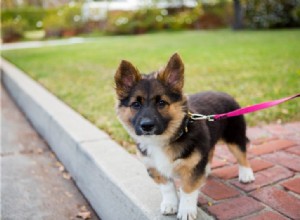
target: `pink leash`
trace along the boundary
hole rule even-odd
[[[190,118],[194,120],[206,120],[211,121],[223,119],[231,117],[233,117],[250,113],[271,107],[282,103],[295,98],[300,97],[300,93],[295,95],[277,100],[270,101],[261,103],[246,107],[242,108],[226,113],[221,114],[211,115],[194,114],[190,114]]]

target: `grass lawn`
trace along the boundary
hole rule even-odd
[[[147,73],[164,66],[171,55],[175,52],[179,52],[184,60],[186,69],[185,82],[185,93],[192,93],[205,90],[215,90],[224,91],[233,95],[243,106],[279,98],[300,92],[300,30],[260,31],[253,31],[233,32],[229,30],[210,31],[161,33],[136,36],[101,37],[94,42],[72,45],[8,51],[3,51],[2,55],[22,69],[73,108],[99,127],[109,133],[115,139],[127,147],[129,138],[117,120],[114,109],[115,99],[113,77],[116,69],[121,59],[126,59],[132,62],[142,73]],[[250,125],[257,125],[280,120],[284,122],[300,120],[300,100],[297,99],[273,108],[248,115],[247,120]]]

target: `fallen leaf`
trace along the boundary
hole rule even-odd
[[[80,211],[84,211],[82,212],[87,211],[88,211],[85,205],[81,205],[83,206],[80,206]]]
[[[82,206],[81,205],[80,210],[77,215],[77,217],[81,218],[87,220],[85,219],[90,219],[91,217],[91,212],[87,210],[86,206]]]
[[[60,166],[59,169],[60,172],[63,172],[65,170],[64,166]]]
[[[71,179],[71,175],[69,173],[65,172],[63,172],[63,178],[69,180]]]
[[[78,212],[78,213],[76,217],[86,220],[86,219],[90,219],[91,217],[91,213],[88,211],[82,211]]]
[[[59,167],[63,166],[62,163],[61,163],[58,161],[56,161],[55,164],[55,166],[59,168]]]
[[[40,148],[36,150],[35,153],[37,154],[41,154],[45,151],[44,150]]]
[[[66,196],[70,198],[73,197],[73,193],[72,195],[71,193],[66,191],[65,194]]]

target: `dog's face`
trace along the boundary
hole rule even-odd
[[[146,136],[160,135],[168,137],[173,135],[180,126],[186,113],[186,100],[182,92],[184,81],[184,66],[181,59],[178,54],[173,54],[165,68],[159,71],[146,75],[141,75],[137,69],[128,61],[122,61],[115,75],[116,91],[119,101],[117,109],[117,113],[120,120],[124,126],[133,137]]]

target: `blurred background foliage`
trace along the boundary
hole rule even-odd
[[[283,28],[300,28],[300,0],[213,0],[215,1],[201,0],[197,1],[197,6],[193,8],[182,7],[158,9],[159,8],[145,8],[130,11],[112,10],[107,11],[107,17],[103,20],[96,21],[83,18],[82,14],[83,0],[75,1],[61,0],[53,1],[31,0],[22,0],[22,5],[15,3],[21,1],[3,0],[1,3],[1,34],[3,42],[10,42],[24,39],[25,38],[36,39],[66,37],[80,35],[92,35],[93,33],[114,35],[119,34],[140,34],[150,32],[165,30],[176,31],[190,29],[211,29],[232,27],[235,29],[260,29]]]
[[[245,16],[245,27],[250,28],[276,28],[295,27],[299,27],[300,21],[300,1],[298,0],[249,0],[245,2],[244,6]]]

